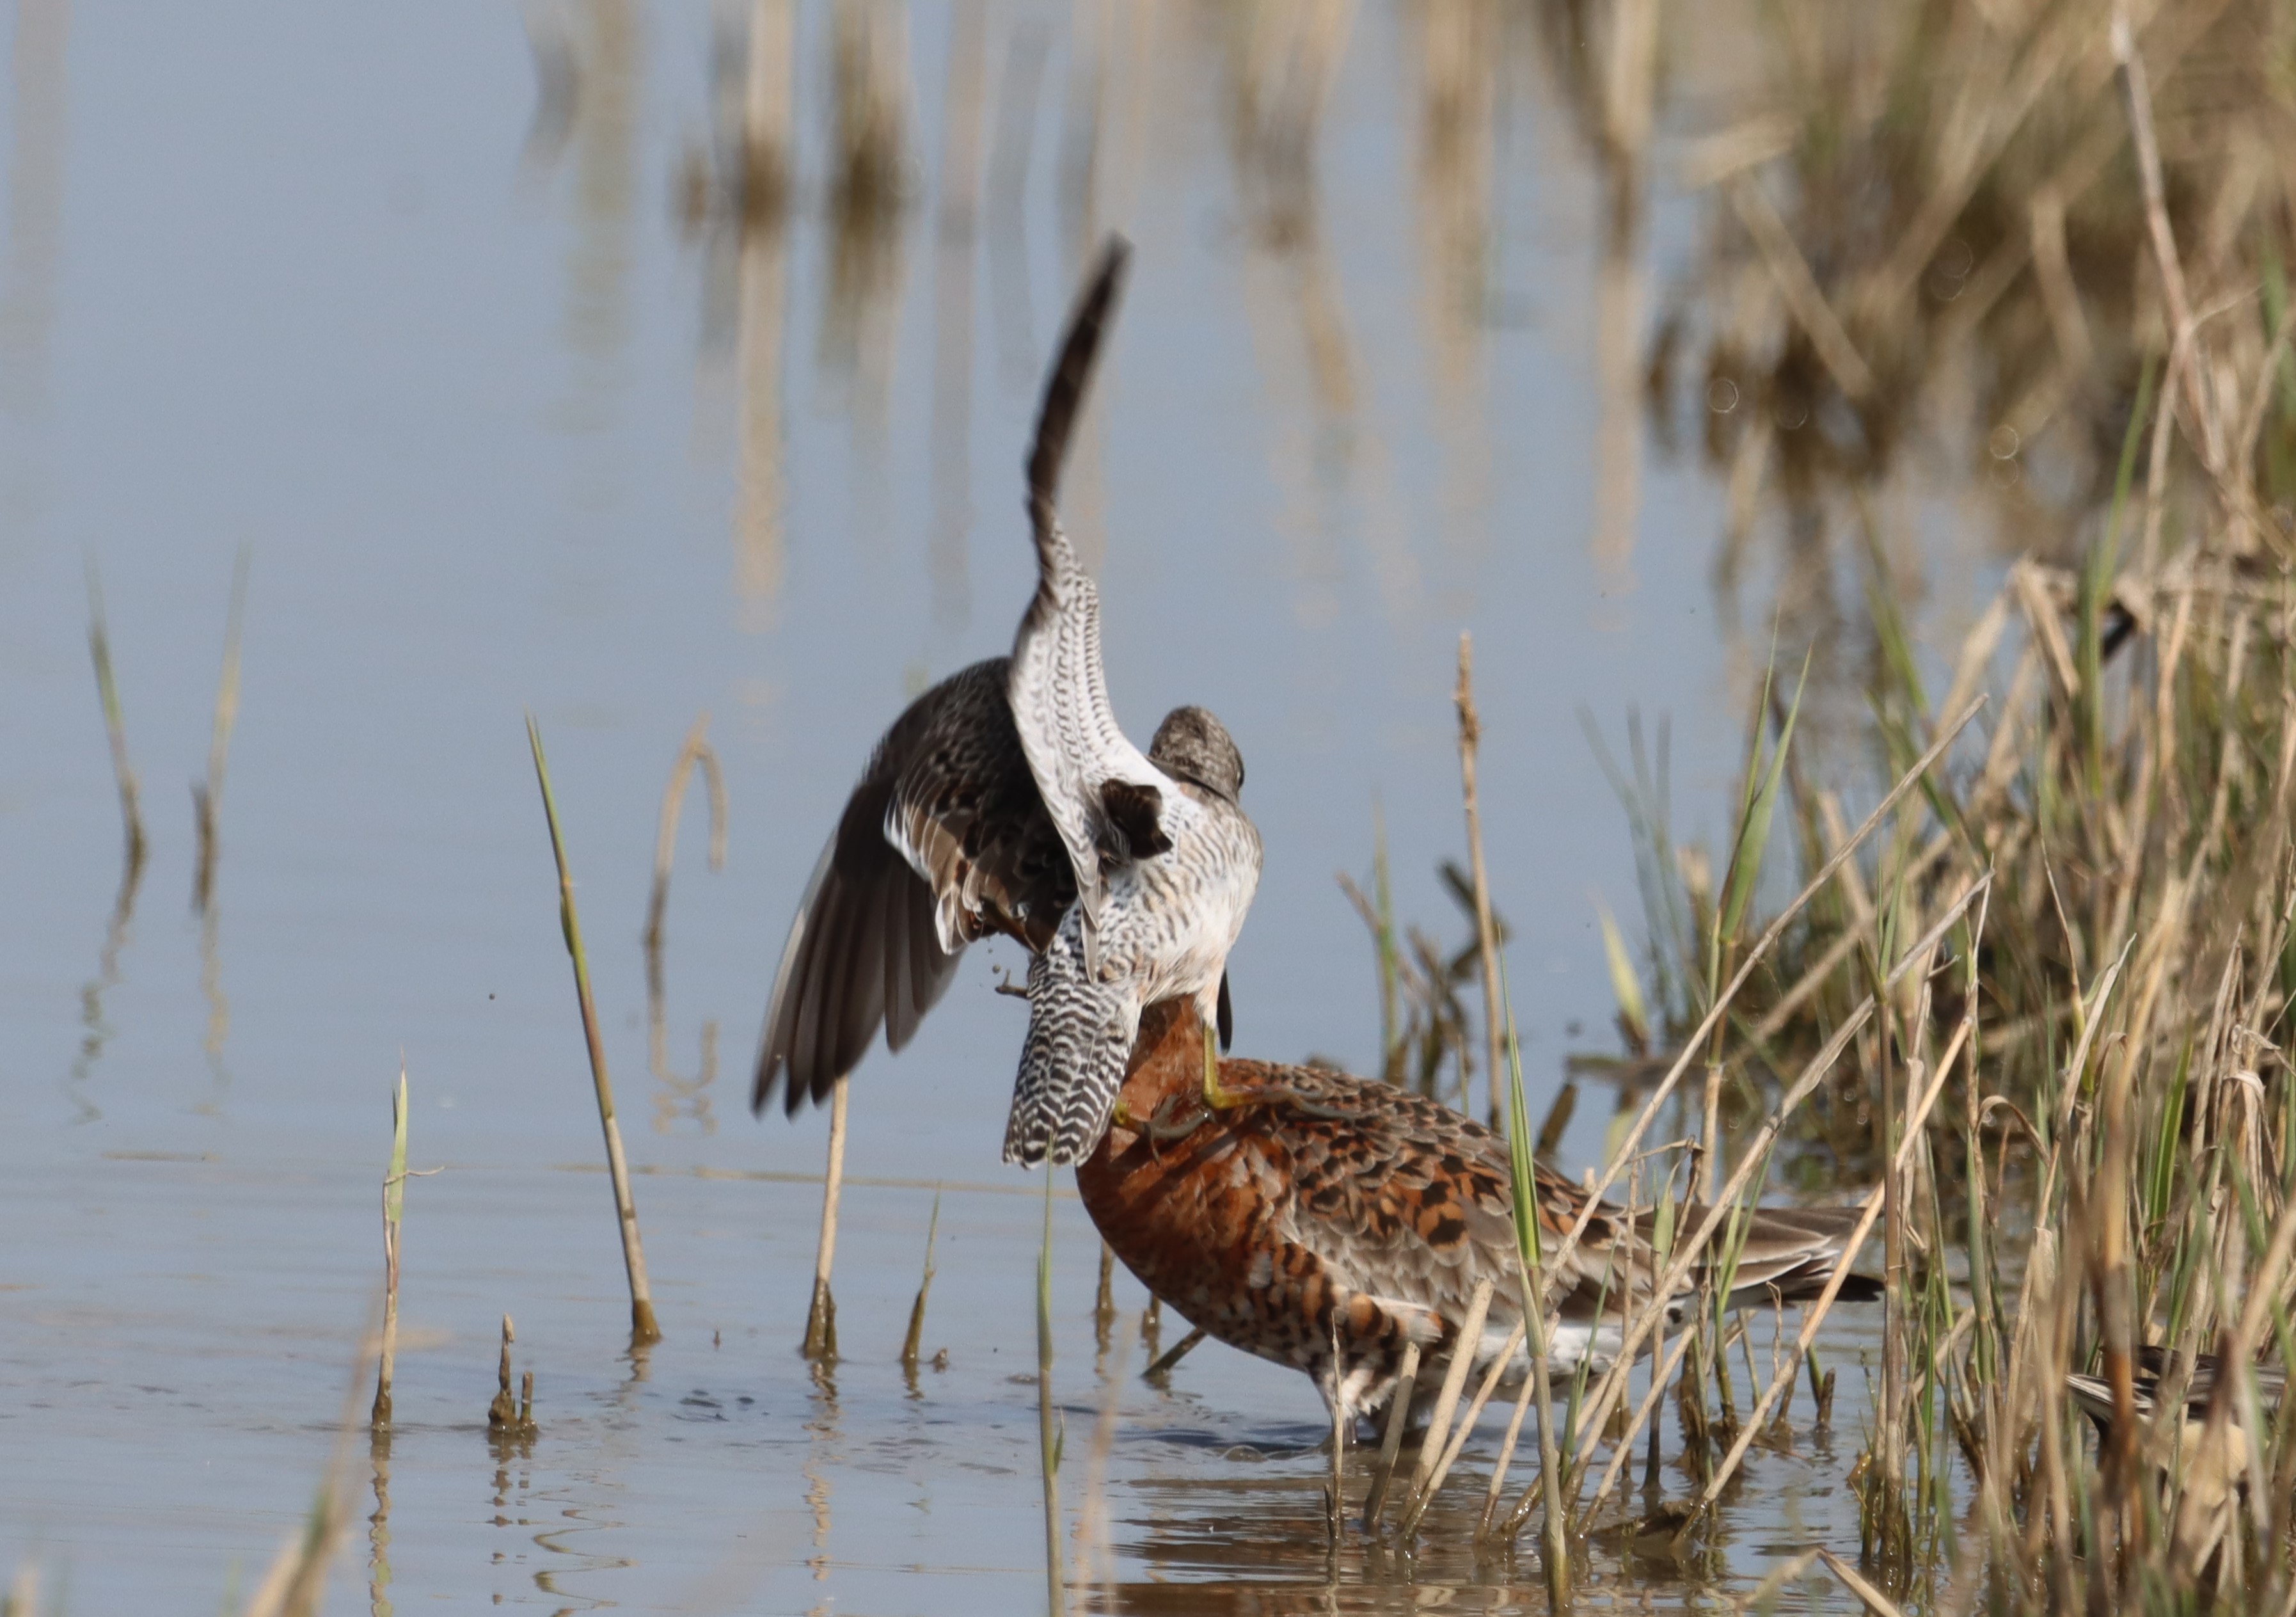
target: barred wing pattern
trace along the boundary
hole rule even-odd
[[[1116,782],[1119,796],[1159,822],[1163,841],[1177,843],[1195,807],[1121,732],[1105,691],[1097,586],[1081,566],[1059,520],[1055,500],[1065,453],[1129,257],[1121,238],[1111,242],[1071,316],[1063,347],[1046,386],[1029,465],[1029,511],[1039,569],[1038,585],[1016,637],[1009,692],[1011,709],[1042,799],[1069,854],[1083,914],[1086,959],[1097,966],[1097,934],[1107,906],[1104,865],[1130,861],[1142,852],[1125,832],[1139,817],[1112,822],[1103,795]]]
[[[881,739],[821,857],[792,923],[775,982],[753,1088],[752,1109],[762,1110],[780,1086],[791,1115],[809,1098],[819,1101],[858,1063],[881,1026],[890,1048],[899,1051],[949,984],[964,944],[995,932],[1041,948],[1074,899],[1067,855],[1039,798],[1006,702],[1007,659],[980,661],[937,685],[911,704]]]

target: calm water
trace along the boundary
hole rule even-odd
[[[1121,226],[1142,248],[1070,502],[1105,587],[1110,683],[1136,736],[1178,701],[1214,706],[1243,747],[1267,871],[1233,967],[1242,1051],[1375,1061],[1371,948],[1332,873],[1369,874],[1376,804],[1395,856],[1398,912],[1449,940],[1463,934],[1432,866],[1462,849],[1451,692],[1457,634],[1475,635],[1488,847],[1537,1107],[1611,1013],[1594,904],[1636,909],[1627,829],[1579,726],[1669,713],[1682,830],[1721,825],[1749,689],[1768,643],[1762,567],[1726,601],[1710,576],[1726,491],[1645,439],[1638,394],[1648,288],[1688,254],[1701,216],[1662,187],[1628,265],[1603,268],[1601,176],[1535,51],[1505,27],[1458,63],[1424,12],[1345,7],[1308,217],[1271,204],[1230,123],[1253,46],[1214,9],[1066,8],[918,9],[879,63],[907,85],[908,209],[879,239],[839,230],[832,204],[830,8],[794,12],[795,204],[779,233],[681,219],[688,171],[718,160],[748,11],[642,5],[185,8],[16,0],[4,90],[7,207],[0,260],[0,1558],[37,1561],[75,1613],[204,1608],[256,1578],[322,1475],[381,1272],[376,1201],[401,1053],[415,1099],[407,1202],[399,1421],[386,1460],[352,1454],[358,1531],[338,1565],[335,1610],[370,1597],[369,1514],[387,1495],[388,1598],[401,1609],[1029,1611],[1045,1597],[1031,1317],[1041,1184],[996,1161],[1022,1007],[988,990],[1017,955],[981,948],[913,1048],[857,1078],[837,1286],[845,1361],[821,1381],[798,1358],[825,1124],[748,1117],[747,1066],[790,909],[874,735],[922,683],[1007,645],[1031,580],[1017,473],[1037,379],[1084,242]],[[1320,1408],[1306,1380],[1206,1347],[1159,1392],[1092,1334],[1094,1236],[1071,1200],[1054,1220],[1069,1537],[1079,1602],[1150,1611],[1537,1605],[1535,1565],[1476,1564],[1458,1521],[1438,1520],[1415,1565],[1351,1552],[1327,1593],[1316,1495]],[[1849,1320],[1838,1447],[1757,1459],[1710,1554],[1685,1568],[1599,1555],[1591,1579],[1620,1605],[1697,1605],[1806,1541],[1856,1542],[1844,1476],[1863,1399]],[[548,738],[668,1338],[640,1365],[625,1358],[619,1267],[521,712]],[[639,935],[661,788],[685,730],[707,709],[732,803],[727,867],[708,873],[695,794],[669,909],[665,1047],[650,1057]],[[152,852],[121,928],[117,800],[86,646],[87,563],[98,565]],[[214,907],[194,917],[189,782],[203,776],[234,556],[250,570]],[[503,1312],[538,1382],[539,1441],[498,1455],[483,1428]],[[928,1344],[949,1358],[907,1386],[896,1361],[936,1180],[947,1180]],[[1078,1509],[1111,1386],[1103,1526]],[[1726,51],[1677,87],[1692,103],[1728,90]],[[1562,1153],[1573,1172],[1601,1150],[1587,1106]],[[1429,109],[1464,85],[1465,136]]]

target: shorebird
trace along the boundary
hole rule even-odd
[[[2163,1383],[2169,1380],[2177,1355],[2157,1344],[2136,1347],[2132,1372],[2132,1408],[2140,1420],[2152,1420]],[[2224,1360],[2215,1353],[2194,1354],[2184,1397],[2185,1419],[2190,1424],[2203,1421],[2223,1376]],[[2114,1399],[2111,1384],[2104,1377],[2070,1373],[2065,1379],[2076,1405],[2103,1432],[2110,1432],[2115,1420]],[[2286,1369],[2276,1357],[2259,1361],[2253,1367],[2259,1410],[2267,1416],[2276,1412],[2285,1392]]]
[[[2177,1483],[2178,1498],[2170,1535],[2177,1555],[2195,1570],[2205,1570],[2230,1530],[2241,1499],[2246,1496],[2251,1465],[2251,1443],[2240,1416],[2235,1385],[2225,1379],[2226,1360],[2215,1353],[2194,1354],[2171,1458],[2161,1455],[2161,1475]],[[2132,1409],[2141,1424],[2150,1424],[2160,1412],[2161,1396],[2179,1356],[2156,1344],[2137,1347],[2132,1369]],[[2110,1449],[2116,1423],[2115,1397],[2105,1377],[2070,1373],[2065,1379],[2076,1406],[2095,1423],[2105,1447]],[[2285,1394],[2286,1367],[2276,1356],[2252,1365],[2257,1414],[2268,1422],[2276,1416]],[[2232,1404],[2222,1424],[2212,1429],[2209,1420],[2212,1405],[2220,1394]]]
[[[1146,1014],[1114,1122],[1077,1176],[1081,1199],[1108,1244],[1152,1293],[1215,1339],[1309,1375],[1333,1415],[1354,1422],[1389,1400],[1408,1342],[1439,1368],[1414,1383],[1423,1393],[1439,1383],[1478,1280],[1492,1279],[1495,1292],[1473,1362],[1486,1367],[1504,1346],[1521,1310],[1505,1140],[1467,1117],[1396,1087],[1319,1069],[1233,1059],[1219,1062],[1220,1107],[1201,1104],[1193,1005],[1156,1005]],[[1626,1303],[1646,1307],[1656,1272],[1649,1241],[1650,1217],[1603,1203],[1572,1254],[1548,1360],[1557,1375],[1607,1367],[1621,1343]],[[1763,1209],[1751,1214],[1730,1304],[1739,1306],[1801,1300],[1819,1293],[1858,1219],[1857,1209]],[[1550,1253],[1587,1203],[1587,1193],[1540,1164],[1535,1205]],[[1879,1296],[1879,1283],[1853,1275],[1841,1294],[1847,1300]],[[1529,1356],[1520,1346],[1502,1383],[1519,1386]],[[1693,1286],[1669,1301],[1677,1320],[1695,1293]]]
[[[1218,1104],[1212,1033],[1226,963],[1258,884],[1261,841],[1238,802],[1244,767],[1234,742],[1209,712],[1184,708],[1167,718],[1144,757],[1122,733],[1108,701],[1101,653],[1099,595],[1061,526],[1054,497],[1060,460],[1128,255],[1121,239],[1112,242],[1071,321],[1070,334],[1047,387],[1029,466],[1030,509],[1040,581],[1014,643],[1009,702],[1032,776],[1069,857],[1077,898],[1048,946],[1033,955],[1028,981],[1031,1014],[1004,1149],[1006,1161],[1079,1162],[1103,1134],[1146,1005],[1187,998],[1203,1022],[1201,1081],[1206,1100]]]
[[[1100,653],[1098,595],[1060,527],[1055,499],[1065,451],[1122,279],[1129,248],[1114,238],[1074,310],[1044,396],[1028,465],[1029,504],[1040,581],[1019,630],[1014,654],[976,662],[920,695],[881,738],[818,862],[791,929],[771,996],[751,1102],[760,1111],[780,1086],[791,1115],[857,1066],[881,1027],[898,1053],[947,987],[965,945],[994,932],[1013,938],[1030,952],[1031,1020],[1004,1150],[1008,1160],[1070,1161],[1087,1151],[1104,1122],[1146,993],[1197,995],[1226,1041],[1232,1021],[1223,966],[1257,878],[1259,841],[1236,804],[1244,776],[1240,752],[1219,722],[1201,708],[1180,707],[1165,717],[1144,758],[1122,736],[1108,704]]]

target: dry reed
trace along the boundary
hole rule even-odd
[[[652,1301],[637,1219],[589,977],[570,875],[538,727],[529,713],[527,726],[558,874],[562,932],[572,965],[579,1011],[603,1136],[630,1297],[633,1343],[644,1345],[661,1336]]]

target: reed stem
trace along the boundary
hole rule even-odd
[[[386,1284],[376,1390],[370,1417],[370,1425],[379,1431],[389,1427],[392,1418],[392,1384],[394,1375],[400,1273],[400,1230],[406,1172],[407,1094],[406,1068],[402,1058],[402,1071],[392,1097],[393,1138],[389,1169],[383,1184],[382,1201]]]
[[[1501,1127],[1502,1084],[1499,970],[1496,940],[1483,850],[1477,780],[1480,725],[1472,689],[1472,635],[1463,630],[1458,642],[1458,669],[1455,697],[1458,725],[1462,782],[1472,883],[1474,915],[1485,1003],[1485,1046],[1489,1093],[1488,1121],[1495,1129]]]
[[[635,1344],[649,1343],[660,1338],[648,1282],[638,1224],[587,968],[570,874],[538,726],[529,713],[527,727],[553,848],[560,887],[562,932],[570,959],[604,1142],[631,1301],[632,1337]]]

